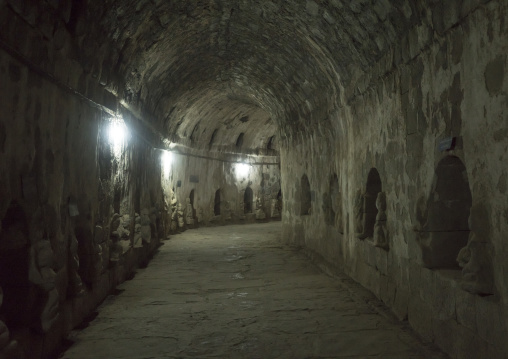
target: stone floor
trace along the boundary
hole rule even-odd
[[[116,294],[109,297],[98,310],[98,316],[84,329],[73,333],[70,339],[76,342],[60,357],[68,359],[120,358],[124,359],[187,358],[401,358],[445,358],[442,354],[421,343],[405,324],[393,320],[355,292],[355,285],[350,281],[325,275],[302,254],[279,243],[280,222],[266,224],[240,225],[189,230],[166,241],[147,268],[139,270],[133,279],[119,286]]]

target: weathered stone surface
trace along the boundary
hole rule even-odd
[[[27,357],[49,358],[58,342],[139,264],[144,265],[162,238],[195,225],[240,223],[273,217],[275,199],[282,218],[283,242],[305,247],[340,268],[384,300],[400,318],[406,318],[426,338],[434,340],[453,357],[503,358],[508,351],[507,336],[508,268],[506,238],[508,231],[506,97],[507,2],[503,1],[358,1],[326,0],[176,2],[135,0],[75,1],[0,1],[0,285],[6,294],[0,317],[8,328],[19,328],[19,342]],[[38,269],[29,253],[40,240],[49,244],[54,260]],[[109,125],[112,118],[124,120],[129,133],[125,142],[110,144]],[[326,336],[316,342],[322,356],[335,356]],[[369,172],[379,173],[380,189],[369,191]],[[251,189],[255,213],[246,213],[245,189]],[[458,173],[440,163],[457,158],[464,166]],[[28,280],[30,275],[54,272],[54,281]],[[386,193],[386,209],[381,211],[373,205],[380,192]],[[161,165],[161,150],[172,150],[172,164]],[[54,307],[46,303],[58,303],[59,318],[52,324]],[[388,237],[389,251],[374,247]],[[250,173],[242,175],[235,164],[246,164]],[[440,149],[441,141],[451,141],[450,147]],[[477,311],[474,319],[465,313],[471,308]]]
[[[485,85],[490,95],[493,96],[497,95],[502,89],[504,80],[505,72],[506,56],[498,56],[487,64],[484,75],[485,77]]]

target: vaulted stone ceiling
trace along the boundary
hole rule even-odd
[[[227,0],[190,1],[146,0],[105,0],[90,1],[79,9],[75,32],[80,37],[90,70],[130,105],[140,109],[152,119],[154,127],[170,140],[203,148],[209,145],[211,136],[215,131],[217,144],[234,145],[240,133],[245,133],[244,148],[265,148],[269,138],[277,132],[286,133],[308,129],[318,122],[327,121],[329,113],[340,104],[341,94],[360,74],[366,71],[388,51],[392,51],[401,37],[425,15],[426,1],[376,0],[290,0],[280,1]]]

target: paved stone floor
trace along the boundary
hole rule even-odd
[[[76,342],[60,357],[70,359],[121,358],[125,359],[200,358],[401,358],[442,358],[441,354],[423,345],[405,325],[381,314],[354,292],[354,288],[343,279],[329,277],[322,272],[302,254],[279,243],[280,222],[264,224],[240,225],[189,230],[166,241],[147,268],[139,270],[134,278],[118,287],[118,294],[107,298],[98,310],[98,315],[85,329],[73,333],[70,339]]]

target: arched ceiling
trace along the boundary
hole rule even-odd
[[[82,46],[101,80],[116,91],[126,102],[141,108],[152,116],[154,127],[170,140],[202,148],[209,146],[211,136],[217,129],[215,141],[227,147],[235,144],[240,133],[245,133],[243,147],[253,149],[265,147],[269,138],[275,134],[307,129],[321,121],[326,121],[328,115],[338,104],[341,89],[350,82],[355,69],[366,71],[414,25],[418,22],[426,1],[390,0],[280,0],[267,1],[241,0],[103,0],[88,2],[80,26],[83,33]]]

